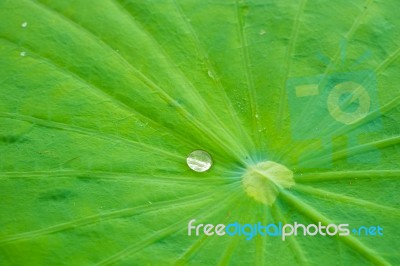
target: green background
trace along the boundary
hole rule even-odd
[[[186,265],[379,265],[400,264],[399,246],[400,132],[399,84],[400,24],[397,0],[230,1],[170,0],[155,1],[137,0],[42,0],[38,1],[0,0],[0,265],[7,265]],[[337,73],[353,73],[359,71],[369,71],[375,74],[377,109],[372,109],[366,117],[351,125],[336,125],[328,115],[315,122],[315,132],[336,132],[329,140],[331,151],[321,149],[321,139],[295,140],[292,126],[299,122],[290,114],[287,83],[289,79],[316,76],[328,77]],[[290,237],[284,242],[277,238],[259,237],[247,242],[244,237],[187,237],[187,222],[193,218],[206,223],[254,222],[349,223],[352,227],[378,225],[384,228],[384,236],[312,237]],[[269,160],[283,164],[294,172],[295,187],[283,189],[272,206],[263,205],[248,197],[240,181],[247,167]],[[195,173],[186,166],[186,155],[197,149],[207,150],[213,158],[214,165],[207,173]],[[304,106],[304,115],[326,111],[324,101],[316,99]],[[379,153],[378,161],[371,163],[348,159],[356,155],[376,156],[376,149]],[[359,130],[377,121],[381,124],[378,131]],[[355,145],[349,147],[348,135],[357,132]]]

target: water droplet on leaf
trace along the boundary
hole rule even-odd
[[[28,24],[27,22],[23,22],[21,25],[22,28],[26,28]]]
[[[24,51],[20,52],[20,56],[24,57],[25,55],[26,57],[26,53],[27,52]]]
[[[204,172],[208,170],[212,165],[212,159],[210,155],[205,151],[201,150],[196,150],[189,154],[186,161],[190,169],[197,172]]]
[[[208,72],[208,76],[214,80],[215,80],[215,78],[212,72],[212,71],[209,70]]]

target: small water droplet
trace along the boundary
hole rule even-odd
[[[261,29],[259,33],[261,35],[265,35],[266,33],[267,32],[263,29]]]
[[[27,22],[23,22],[21,25],[22,28],[26,28],[28,24]]]
[[[20,52],[20,56],[24,57],[25,55],[26,57],[26,53],[27,52],[24,51]]]
[[[259,116],[258,113],[257,115],[256,113],[255,116],[258,120]]]
[[[198,172],[204,172],[208,170],[212,165],[212,159],[210,155],[205,151],[201,150],[195,150],[189,154],[186,160],[188,165],[191,170]]]
[[[212,72],[213,71],[208,70],[208,76],[214,80],[215,78]]]

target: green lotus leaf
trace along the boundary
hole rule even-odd
[[[399,265],[400,171],[400,62],[398,1],[346,0],[331,1],[239,0],[162,0],[158,1],[138,0],[0,0],[0,265],[357,265]],[[201,225],[258,224],[348,225],[349,235],[293,235],[285,237],[255,234],[251,226],[236,235],[207,235]]]

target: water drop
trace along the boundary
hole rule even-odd
[[[28,24],[27,22],[23,22],[21,25],[22,28],[26,28]]]
[[[188,165],[191,170],[198,172],[204,172],[208,170],[212,165],[212,159],[210,155],[205,151],[201,150],[195,150],[189,154],[186,160]]]
[[[212,72],[213,71],[208,70],[208,76],[214,80],[215,80],[215,78]]]
[[[26,53],[27,52],[24,51],[20,52],[20,56],[24,57],[25,55],[26,57]]]
[[[265,35],[266,33],[267,32],[263,29],[261,29],[259,33],[261,35]]]

